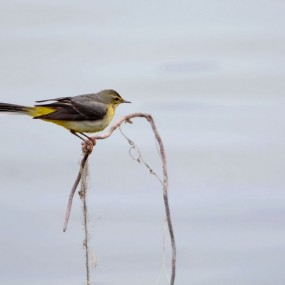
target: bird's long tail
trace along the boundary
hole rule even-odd
[[[43,115],[51,113],[55,111],[55,109],[39,106],[31,107],[20,105],[13,104],[7,103],[0,103],[0,112],[7,112],[20,114],[29,115],[29,116],[34,117]]]
[[[29,110],[32,108],[20,105],[5,103],[0,103],[0,112],[9,112],[18,113],[27,114],[28,116]]]

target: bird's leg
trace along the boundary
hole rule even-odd
[[[74,130],[70,130],[71,133],[81,139],[84,143],[82,143],[83,145],[83,150],[85,151],[89,151],[91,152],[96,143],[95,139],[92,139],[92,138],[88,136],[83,133],[77,134]],[[87,140],[83,138],[84,137],[81,137],[84,136],[85,138],[86,136]],[[81,135],[80,137],[81,134],[82,136]]]
[[[94,146],[95,146],[96,142],[95,138],[92,138],[83,133],[80,133],[80,134],[88,139],[88,140],[92,145],[92,150]]]
[[[80,133],[80,134],[88,139],[93,145],[94,147],[96,144],[96,139],[88,136],[84,133]]]

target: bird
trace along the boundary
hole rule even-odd
[[[0,103],[0,112],[7,112],[28,115],[34,119],[38,119],[56,124],[65,128],[71,132],[74,135],[85,141],[84,137],[95,144],[93,139],[85,133],[95,133],[104,130],[109,124],[114,116],[116,107],[122,103],[130,103],[132,102],[124,100],[115,90],[107,89],[96,93],[84,94],[71,97],[63,97],[36,101],[37,104],[33,106],[26,106],[7,103]]]

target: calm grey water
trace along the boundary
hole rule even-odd
[[[124,98],[134,103],[118,107],[116,118],[137,111],[152,113],[166,146],[170,179],[170,198],[177,243],[177,285],[236,285],[285,284],[284,264],[285,260],[284,124],[285,56],[284,10],[285,2],[279,1],[133,1],[30,1],[2,1],[0,12],[0,101],[33,105],[34,100],[93,92],[106,88],[115,88]],[[76,196],[68,231],[62,234],[62,226],[68,194],[78,170],[80,158],[80,142],[59,127],[19,116],[1,116],[0,167],[1,190],[0,207],[0,284],[10,285],[19,284],[84,284],[84,261],[81,205]],[[90,160],[90,242],[92,254],[92,284],[140,285],[145,284],[168,284],[164,273],[160,274],[162,263],[163,221],[164,217],[161,190],[158,182],[145,169],[130,158],[126,141],[118,132],[109,139],[98,144]],[[148,162],[159,172],[160,165],[152,133],[145,122],[136,120],[134,125],[125,127],[125,132],[136,141]],[[169,240],[166,239],[166,265],[169,273]]]

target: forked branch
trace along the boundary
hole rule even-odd
[[[108,132],[102,135],[97,135],[94,137],[94,141],[107,138],[111,136],[114,131],[119,128],[124,123],[132,123],[131,119],[136,118],[145,118],[150,124],[155,135],[155,138],[158,144],[160,156],[161,156],[163,173],[163,180],[159,179],[157,175],[153,173],[150,167],[144,162],[144,165],[158,178],[161,183],[163,187],[163,196],[166,219],[168,227],[171,242],[172,250],[172,269],[171,274],[170,285],[174,285],[175,278],[176,272],[176,246],[174,232],[168,198],[168,179],[167,166],[166,155],[164,147],[162,140],[151,115],[144,113],[135,113],[125,116],[120,119],[110,128]],[[83,150],[85,149],[79,172],[70,194],[67,208],[64,226],[64,231],[66,231],[71,209],[73,197],[77,187],[81,179],[84,168],[87,160],[93,149],[89,150],[83,146]],[[124,136],[133,147],[134,145],[132,141],[124,135]]]
[[[113,132],[117,129],[124,123],[132,123],[131,119],[140,117],[146,119],[150,124],[155,135],[155,138],[158,144],[161,158],[162,162],[163,176],[163,197],[167,223],[171,242],[172,250],[172,269],[171,276],[170,285],[174,285],[175,278],[176,272],[176,247],[174,231],[172,223],[171,215],[168,198],[168,177],[167,166],[166,155],[164,147],[162,140],[151,115],[144,113],[135,113],[128,115],[124,116],[115,123],[106,134],[100,135],[93,137],[97,140],[101,139],[105,139],[111,136]]]

